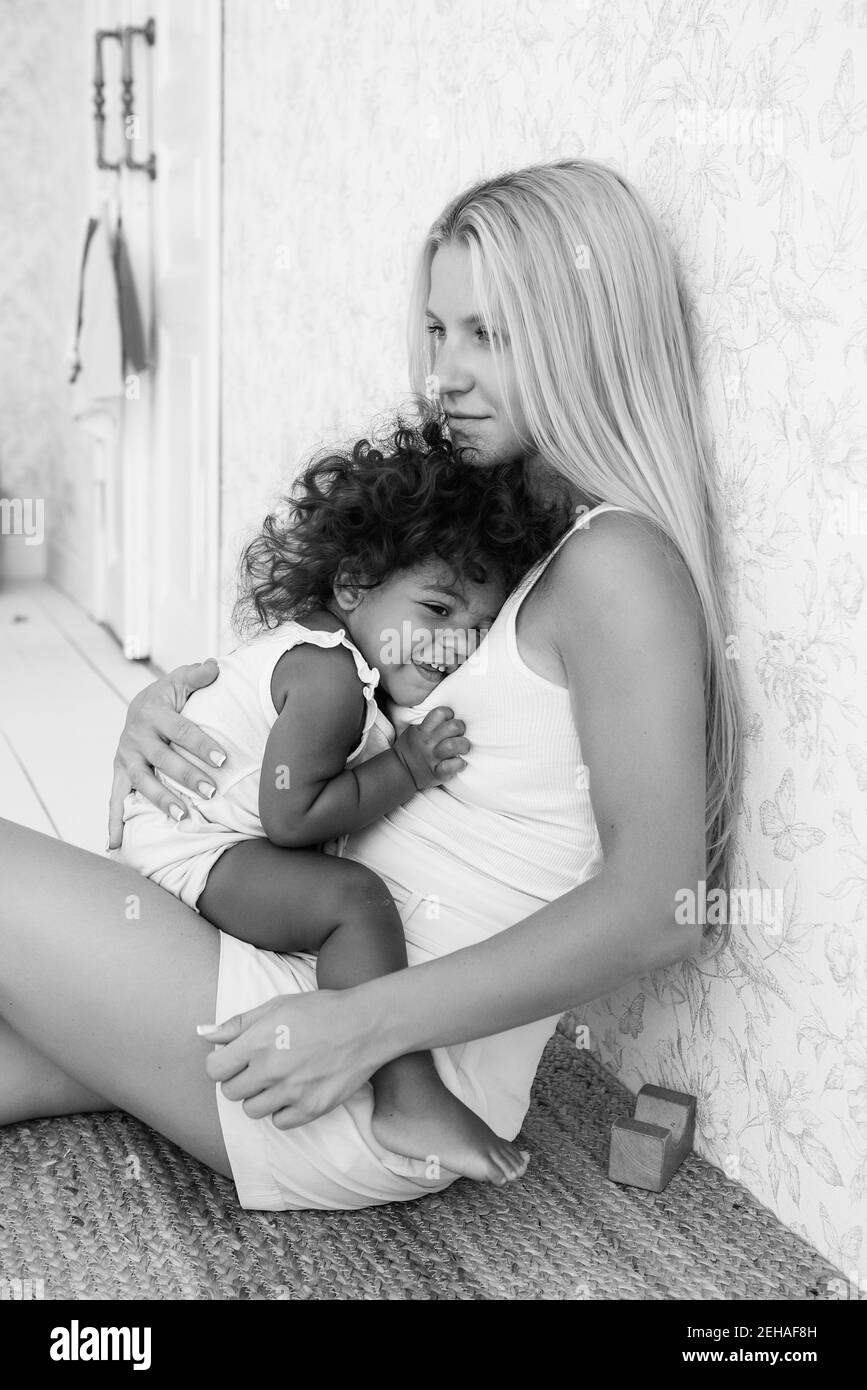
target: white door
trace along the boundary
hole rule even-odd
[[[95,506],[92,615],[113,630],[131,659],[150,655],[148,568],[150,511],[147,500],[147,484],[152,452],[153,416],[153,370],[126,379],[114,410],[105,416],[92,448]],[[89,41],[96,53],[97,31],[104,31],[98,45],[102,65],[103,157],[115,168],[97,168],[95,139],[91,164],[91,214],[105,216],[112,232],[121,220],[147,342],[153,343],[153,262],[152,193],[148,176],[125,166],[122,40],[124,25],[137,23],[130,0],[88,0]],[[133,99],[136,106],[147,107],[147,80],[134,83]],[[144,75],[137,50],[133,54],[137,74]]]
[[[106,158],[123,161],[121,172],[95,174],[99,186],[116,192],[150,349],[151,369],[127,376],[116,457],[97,459],[104,531],[98,550],[97,614],[115,630],[129,658],[150,658],[165,669],[216,651],[218,636],[219,472],[219,319],[221,31],[221,0],[90,0],[93,28],[142,31],[127,36],[127,74],[133,80],[125,95],[120,81],[120,44],[105,40]],[[155,175],[128,167],[127,158],[146,165],[153,155]]]
[[[221,59],[222,11],[220,0],[159,0],[152,8],[156,21],[153,110],[157,167],[155,207],[155,297],[156,333],[154,496],[151,562],[151,656],[164,669],[216,653],[219,627],[219,519]]]

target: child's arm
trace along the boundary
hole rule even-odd
[[[465,750],[464,727],[447,709],[431,710],[421,725],[407,728],[392,748],[349,770],[344,762],[358,742],[363,725],[365,702],[353,658],[345,647],[323,649],[304,643],[281,656],[271,684],[286,697],[272,730],[264,754],[259,787],[259,816],[267,838],[279,846],[297,848],[319,844],[336,836],[362,828],[407,801],[421,789],[442,783],[464,766],[458,754]]]

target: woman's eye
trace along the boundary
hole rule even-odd
[[[448,610],[445,606],[429,603],[425,603],[424,606],[431,612],[440,617],[448,616]]]
[[[506,342],[505,334],[494,328],[486,328],[480,325],[475,332],[477,336],[480,340],[488,345],[498,344],[502,346]]]
[[[425,330],[427,333],[437,336],[444,332],[444,330],[441,325],[435,324],[427,324]]]

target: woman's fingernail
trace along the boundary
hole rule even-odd
[[[214,795],[216,790],[214,786],[205,782],[200,782],[198,785],[198,790],[202,796],[209,799]]]
[[[170,814],[177,823],[183,818],[184,813],[181,807],[173,803],[170,807]]]
[[[220,767],[222,766],[226,759],[226,754],[215,751],[217,750],[212,750],[209,755],[210,760],[215,766]]]
[[[196,1031],[199,1036],[208,1036],[218,1031],[218,1024],[197,1024]]]

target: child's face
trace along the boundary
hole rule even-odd
[[[444,677],[474,651],[493,622],[506,597],[505,583],[493,568],[484,584],[457,577],[448,565],[435,558],[410,569],[399,571],[378,587],[364,590],[338,582],[334,589],[335,600],[346,619],[347,632],[370,665],[379,668],[381,684],[395,703],[412,707],[425,699]]]

